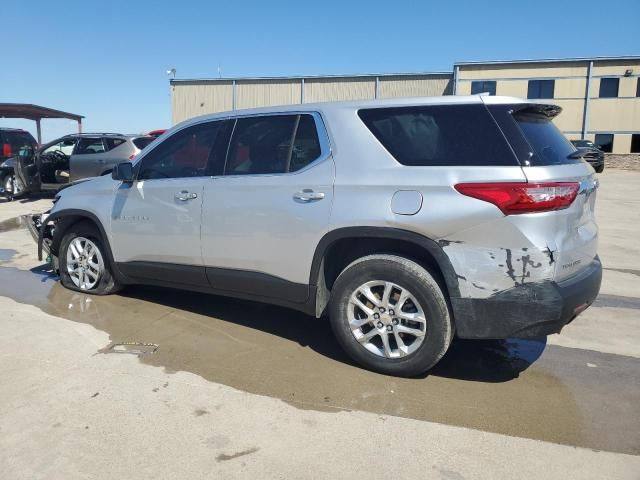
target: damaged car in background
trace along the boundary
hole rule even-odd
[[[594,172],[552,122],[562,109],[514,98],[490,96],[398,99],[298,105],[222,113],[191,119],[172,128],[133,161],[117,165],[111,174],[61,190],[47,216],[36,216],[30,230],[38,242],[40,257],[47,253],[64,286],[72,290],[101,295],[114,293],[133,283],[188,289],[286,306],[320,318],[327,316],[338,342],[354,361],[372,370],[398,376],[422,375],[442,358],[455,335],[468,339],[534,338],[558,332],[593,302],[600,288],[602,269],[597,253],[598,232],[594,212],[598,184]]]
[[[153,141],[155,137],[144,135],[125,135],[114,133],[94,133],[66,135],[46,144],[39,148],[35,148],[35,144],[25,144],[19,148],[14,148],[14,154],[0,165],[0,183],[3,195],[10,200],[31,193],[56,191],[78,180],[112,173],[113,166],[121,162],[133,159],[139,152]]]

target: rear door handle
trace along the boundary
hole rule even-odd
[[[322,192],[315,192],[310,189],[305,189],[300,192],[294,193],[294,200],[306,203],[322,200],[326,195]]]
[[[175,195],[175,199],[181,201],[186,201],[197,198],[197,194],[196,193],[192,193],[185,190],[178,192]]]

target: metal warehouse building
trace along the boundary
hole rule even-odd
[[[453,72],[338,76],[171,80],[173,124],[203,114],[252,107],[314,102],[416,96],[465,95],[480,93],[528,98],[534,101],[554,103],[563,107],[563,113],[556,121],[560,129],[571,139],[583,138],[593,140],[606,151],[614,153],[640,153],[640,56],[610,57],[455,63]]]
[[[172,118],[174,124],[191,117],[204,114],[252,107],[358,99],[368,99],[413,96],[439,96],[452,94],[452,72],[439,73],[336,76],[225,79],[171,80],[172,94]]]

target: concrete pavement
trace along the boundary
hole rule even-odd
[[[144,478],[439,478],[443,479],[502,478],[640,478],[640,248],[636,240],[640,231],[639,173],[610,170],[602,174],[597,210],[601,233],[600,255],[606,268],[601,298],[562,333],[544,341],[456,342],[441,364],[423,379],[398,379],[367,372],[351,364],[337,348],[326,324],[285,309],[197,294],[139,287],[108,298],[88,296],[64,290],[34,257],[35,248],[27,232],[11,219],[20,214],[47,209],[51,200],[0,205],[0,411],[0,463],[3,478],[110,478],[117,476]],[[155,354],[114,353],[112,346],[131,342],[159,345]]]

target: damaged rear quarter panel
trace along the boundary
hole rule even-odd
[[[541,240],[538,245],[504,219],[499,219],[500,225],[495,225],[495,222],[476,226],[459,233],[440,240],[439,243],[449,258],[458,276],[461,298],[488,298],[515,287],[530,284],[553,281],[555,267],[553,249]]]

